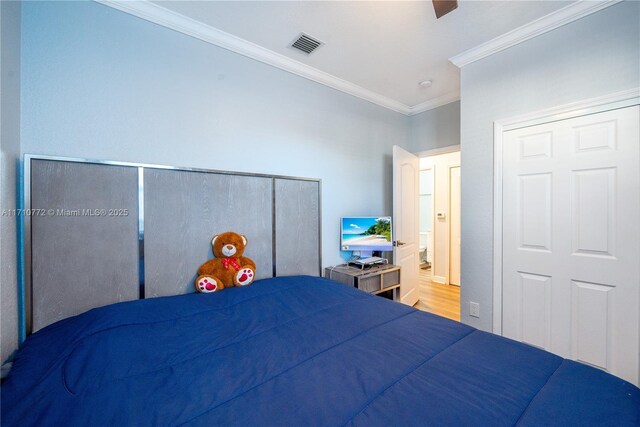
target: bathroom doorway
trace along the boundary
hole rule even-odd
[[[450,151],[430,153],[426,152],[420,159],[419,222],[419,258],[420,262],[419,287],[419,299],[416,308],[456,320],[460,321],[460,193],[461,171],[459,146]]]

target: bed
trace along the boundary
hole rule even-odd
[[[214,294],[189,294],[119,303],[99,308],[55,323],[30,336],[17,354],[10,376],[2,388],[2,424],[9,426],[203,425],[273,426],[506,425],[638,425],[640,421],[640,390],[629,383],[594,368],[369,294],[326,279],[304,276],[263,279],[248,287],[228,289]]]
[[[603,372],[555,355],[317,277],[321,270],[321,182],[316,179],[29,155],[25,157],[25,208],[42,214],[25,217],[25,302],[21,309],[23,326],[29,335],[19,350],[1,392],[2,426],[90,426],[237,425],[241,426],[434,425],[640,425],[640,391],[636,386]],[[249,238],[246,254],[256,262],[258,281],[248,287],[227,289],[213,294],[195,294],[193,284],[198,266],[211,256],[210,233],[228,230],[240,231]],[[85,210],[119,214],[115,215],[84,215]]]

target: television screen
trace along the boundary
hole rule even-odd
[[[343,217],[341,227],[341,244],[342,250],[349,251],[390,251],[393,249],[392,240],[392,230],[391,217]]]

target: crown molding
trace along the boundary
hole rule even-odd
[[[406,115],[411,115],[412,108],[402,103],[374,92],[315,68],[213,27],[145,0],[134,1],[118,0],[95,0],[96,2],[195,38],[275,67],[378,105]]]
[[[450,58],[449,61],[458,67],[462,67],[518,44],[565,25],[584,17],[621,2],[623,0],[607,0],[597,1],[579,0],[560,9],[484,43]]]
[[[640,87],[632,88],[591,98],[569,103],[508,118],[495,121],[495,124],[499,126],[502,130],[506,131],[553,121],[557,121],[613,109],[626,107],[640,104]]]
[[[409,112],[407,114],[411,116],[445,105],[460,100],[460,91],[453,91],[414,106],[409,108]]]

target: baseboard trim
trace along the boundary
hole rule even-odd
[[[431,279],[432,281],[432,282],[440,284],[447,284],[447,282],[446,277],[441,276],[437,276],[433,275]]]

